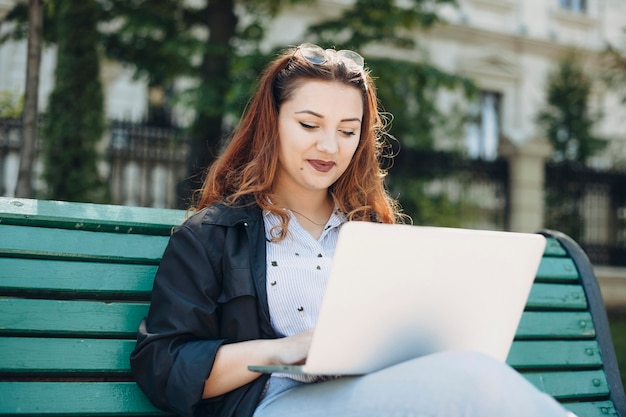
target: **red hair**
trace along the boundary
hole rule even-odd
[[[276,176],[278,164],[278,115],[281,104],[289,99],[294,90],[303,82],[310,80],[320,80],[340,82],[358,89],[362,94],[364,106],[360,141],[350,164],[344,173],[331,187],[336,203],[347,215],[350,220],[379,221],[385,223],[395,223],[400,217],[397,202],[390,197],[384,185],[386,171],[381,168],[380,163],[385,145],[385,125],[380,113],[374,82],[366,69],[355,70],[347,67],[340,59],[332,60],[320,65],[311,64],[296,53],[297,49],[291,49],[284,52],[268,65],[261,75],[256,92],[249,103],[229,143],[221,155],[210,167],[193,210],[198,210],[218,202],[234,205],[240,197],[251,195],[259,206],[280,216],[283,223],[280,239],[285,235],[289,220],[288,214],[273,204],[272,187]]]

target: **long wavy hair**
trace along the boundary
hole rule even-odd
[[[389,196],[384,184],[384,179],[387,173],[381,164],[387,144],[385,140],[386,125],[380,111],[374,83],[367,69],[351,69],[341,59],[333,59],[321,64],[312,64],[297,53],[296,47],[284,51],[265,68],[259,80],[257,90],[251,99],[230,141],[219,158],[210,166],[202,187],[198,192],[196,203],[190,208],[195,211],[219,202],[231,205],[239,204],[242,196],[253,196],[255,202],[263,209],[271,211],[280,217],[282,222],[278,240],[285,237],[288,229],[289,217],[285,211],[273,204],[273,185],[277,174],[279,153],[278,116],[281,104],[290,99],[297,87],[308,80],[318,80],[338,82],[356,88],[361,92],[364,106],[360,141],[351,162],[345,172],[330,188],[336,203],[350,220],[375,221],[386,223],[395,223],[402,217],[397,202]]]

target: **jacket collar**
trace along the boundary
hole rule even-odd
[[[205,209],[202,219],[202,224],[211,224],[225,226],[233,226],[239,223],[251,221],[257,221],[262,219],[262,210],[258,206],[252,196],[244,196],[236,201],[235,204],[228,204],[221,202],[210,206]]]

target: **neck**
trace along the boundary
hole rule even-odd
[[[312,213],[310,214],[321,213],[325,214],[333,210],[333,206],[332,197],[328,196],[322,199],[289,199],[281,200],[280,207],[305,213]]]
[[[334,207],[334,203],[331,195],[328,190],[310,190],[307,192],[303,192],[300,190],[285,189],[285,187],[278,187],[275,189],[276,199],[275,204],[280,207],[295,210],[306,213],[314,213],[331,211]]]
[[[285,196],[279,195],[280,198],[276,201],[276,205],[280,207],[291,211],[301,220],[307,221],[317,226],[322,226],[326,224],[334,208],[334,203],[330,194],[326,192],[306,196],[296,195],[291,195]]]

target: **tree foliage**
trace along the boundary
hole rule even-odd
[[[0,91],[0,118],[18,118],[22,113],[24,97],[21,95],[14,92],[8,91]]]
[[[147,79],[150,86],[169,90],[174,80],[184,76],[194,81],[191,87],[174,98],[194,109],[195,118],[189,129],[192,146],[188,163],[188,179],[180,186],[179,195],[187,199],[192,191],[200,185],[202,172],[219,152],[222,143],[243,109],[260,70],[276,51],[264,52],[260,46],[273,17],[287,6],[300,3],[315,3],[315,0],[240,0],[206,0],[194,2],[179,0],[91,0],[95,8],[99,40],[106,57],[131,65],[136,76]],[[474,92],[470,80],[446,72],[429,63],[424,54],[420,54],[416,39],[420,30],[427,30],[440,21],[439,14],[441,7],[456,5],[456,0],[411,0],[404,2],[389,0],[356,0],[344,6],[339,16],[312,25],[306,34],[307,40],[329,47],[363,50],[370,46],[391,46],[406,51],[406,59],[396,60],[380,56],[367,56],[367,64],[377,81],[380,99],[385,110],[394,116],[390,131],[406,147],[431,148],[442,125],[453,123],[450,114],[443,114],[436,104],[439,91],[460,89],[465,95]],[[45,23],[47,41],[57,43],[55,25],[59,24],[58,14],[63,0],[47,0]],[[11,14],[13,21],[19,22],[19,9]],[[22,26],[18,24],[12,37],[18,36]]]
[[[155,28],[171,26],[179,36],[171,41],[173,53],[183,51],[188,64],[169,67],[173,74],[195,74],[196,84],[180,97],[194,109],[195,117],[189,131],[192,140],[187,180],[180,186],[179,195],[187,196],[200,185],[202,172],[219,153],[222,142],[243,108],[260,70],[273,54],[263,54],[259,46],[272,19],[280,10],[289,4],[305,2],[294,0],[241,1],[237,10],[232,0],[206,1],[193,8],[171,0],[165,0],[158,6],[168,10],[164,15],[173,17],[168,24],[159,24],[159,10],[154,10],[155,18],[147,18],[151,7],[125,6],[125,0],[108,0],[112,10],[122,11],[126,24],[112,32],[105,43],[107,53],[116,50],[126,53],[130,52],[124,45],[138,45],[136,37],[155,32]],[[386,109],[396,117],[392,130],[409,146],[432,148],[435,128],[447,120],[435,106],[435,97],[441,88],[471,90],[471,83],[464,79],[444,72],[427,63],[399,61],[380,58],[367,61],[374,74],[384,74],[385,79],[379,85],[381,99]],[[307,37],[324,45],[360,49],[371,43],[387,43],[411,50],[415,43],[410,34],[415,29],[430,27],[439,21],[437,7],[455,4],[455,0],[414,0],[402,7],[389,0],[358,0],[344,10],[339,17],[310,27]],[[158,39],[148,49],[155,56],[133,54],[127,62],[134,62],[138,69],[152,77],[153,62],[166,57],[160,50],[162,41]],[[197,33],[207,33],[207,40],[197,45]],[[125,60],[124,53],[117,53],[116,58]],[[136,65],[137,57],[148,65]],[[146,2],[135,0],[132,5]],[[168,61],[177,62],[177,56]]]
[[[545,218],[546,227],[556,227],[576,239],[580,239],[585,226],[585,220],[578,206],[584,191],[580,183],[570,181],[571,175],[563,174],[581,165],[585,165],[589,159],[606,146],[606,140],[594,134],[594,124],[601,119],[601,114],[595,114],[590,107],[590,98],[592,87],[592,79],[585,71],[576,53],[570,52],[562,60],[558,66],[549,74],[546,93],[546,105],[538,114],[537,121],[544,130],[554,149],[552,160],[561,168],[552,180],[552,186],[546,189],[546,206],[550,208]]]
[[[100,25],[100,34],[105,53],[109,59],[131,65],[137,78],[142,77],[154,85],[161,85],[171,82],[177,77],[192,74],[189,58],[197,54],[202,45],[201,40],[193,36],[190,29],[197,25],[198,18],[179,0],[98,0],[101,8]]]
[[[44,177],[48,187],[47,198],[72,201],[82,201],[103,202],[105,198],[105,187],[98,174],[96,145],[101,140],[104,129],[103,93],[99,78],[99,54],[97,48],[99,38],[95,28],[97,23],[97,8],[93,0],[64,0],[59,6],[55,34],[58,50],[54,89],[49,98],[48,112],[44,129]]]
[[[590,106],[590,97],[592,86],[592,79],[584,70],[576,53],[569,53],[560,63],[558,67],[549,75],[547,87],[546,105],[538,114],[537,121],[544,130],[554,149],[553,158],[556,162],[565,162],[585,165],[589,159],[603,149],[608,141],[594,134],[594,124],[601,119],[601,115],[593,112]]]
[[[322,43],[331,44],[338,43],[350,48],[360,48],[369,44],[385,44],[409,48],[415,47],[415,42],[410,33],[414,30],[420,28],[426,29],[441,21],[439,15],[439,7],[447,5],[456,5],[456,0],[412,0],[401,2],[390,0],[355,0],[350,7],[346,8],[338,17],[311,26],[308,32],[316,34]]]
[[[17,2],[4,18],[1,22],[8,22],[12,23],[12,29],[4,32],[0,38],[0,45],[6,42],[25,40],[28,36],[28,2]],[[46,29],[43,33],[43,39],[46,44],[52,44],[56,43],[56,32],[57,16],[56,11],[58,8],[57,0],[42,0],[43,10],[44,8],[43,19],[43,24]]]

